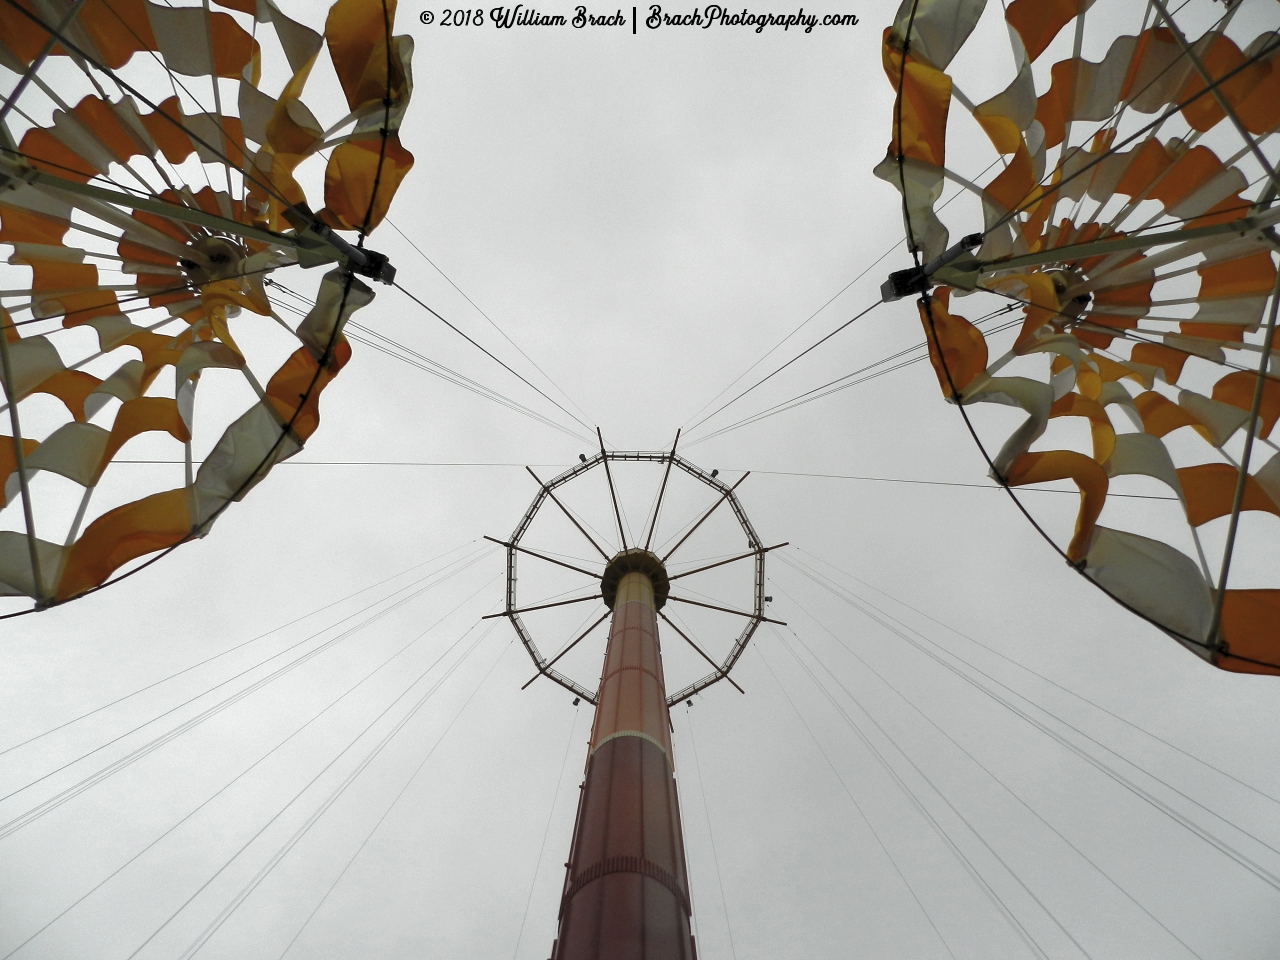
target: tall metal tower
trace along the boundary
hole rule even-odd
[[[507,548],[506,610],[493,616],[508,616],[542,676],[548,677],[596,706],[551,960],[696,960],[690,893],[676,780],[669,708],[722,679],[741,690],[729,675],[761,622],[779,622],[764,616],[764,558],[768,550],[757,537],[732,488],[674,453],[605,451],[602,442],[600,452],[545,484],[534,475],[541,489],[509,540],[497,541]],[[659,462],[666,465],[643,546],[629,546],[610,464],[620,462]],[[650,550],[673,466],[713,490],[716,498],[663,557]],[[603,571],[593,571],[532,549],[521,542],[542,505],[550,499],[604,560]],[[597,580],[599,594],[521,607],[517,600],[516,559],[521,553]],[[599,465],[605,468],[620,550],[606,551],[555,491]],[[726,502],[746,538],[746,552],[669,575],[666,562]],[[753,608],[746,611],[672,594],[672,581],[747,559],[754,560]],[[607,608],[598,619],[549,661],[542,656],[520,614],[595,599]],[[670,600],[746,619],[726,657],[718,662],[662,611]],[[668,697],[658,626],[660,618],[714,670]],[[593,692],[552,667],[607,618],[610,623],[600,682]]]
[[[612,557],[602,578],[602,594],[612,616],[593,729],[560,910],[558,935],[551,960],[596,960],[602,958],[693,960],[696,955],[690,927],[691,907],[670,734],[671,730],[656,615],[667,599],[670,584],[662,560],[647,550],[633,547]]]

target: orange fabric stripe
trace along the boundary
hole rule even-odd
[[[1059,450],[1040,453],[1025,453],[1013,461],[1006,477],[1008,484],[1014,486],[1065,479],[1075,482],[1081,494],[1081,504],[1077,517],[1075,532],[1066,552],[1069,560],[1077,562],[1083,559],[1096,522],[1105,503],[1109,482],[1105,472],[1095,460],[1075,451]]]
[[[1183,488],[1188,519],[1192,526],[1198,526],[1231,513],[1239,473],[1236,468],[1228,464],[1215,463],[1177,469],[1177,474]],[[1280,509],[1252,476],[1246,482],[1241,509],[1263,511],[1280,516]]]
[[[1280,633],[1276,630],[1280,622],[1280,590],[1229,590],[1225,594],[1222,611],[1221,632],[1227,649],[1218,655],[1216,665],[1222,669],[1234,672],[1280,675]],[[1277,664],[1272,668],[1261,664]]]

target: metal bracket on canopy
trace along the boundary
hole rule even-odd
[[[882,302],[893,302],[914,294],[922,294],[935,284],[942,283],[970,290],[976,288],[980,265],[970,252],[982,243],[983,236],[980,232],[964,237],[957,243],[923,266],[893,272],[881,286]]]

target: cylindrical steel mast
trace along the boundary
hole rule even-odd
[[[669,584],[661,560],[647,550],[631,549],[614,556],[602,579],[602,594],[613,612],[590,745],[567,872],[552,960],[697,960],[690,925],[691,911],[656,612],[665,601]]]

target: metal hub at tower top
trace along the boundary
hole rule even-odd
[[[542,677],[547,677],[594,705],[597,701],[597,691],[554,668],[557,662],[605,621],[613,607],[616,588],[623,574],[633,569],[647,573],[653,583],[656,612],[713,670],[666,697],[669,705],[681,701],[724,679],[737,686],[728,676],[761,623],[771,620],[765,614],[765,554],[783,544],[764,546],[734,491],[749,474],[745,474],[731,486],[719,478],[716,471],[705,471],[671,451],[607,451],[602,445],[598,452],[546,482],[529,470],[540,488],[509,539],[487,538],[507,548],[505,610],[495,615],[508,617]],[[665,467],[643,543],[627,543],[613,479],[613,464],[654,463]],[[708,507],[663,556],[653,551],[655,528],[674,468],[709,488],[714,495]],[[723,507],[731,511],[746,540],[746,550],[693,569],[669,575],[666,565],[704,523]],[[545,603],[527,602],[518,596],[517,560],[520,555],[581,573],[599,584],[599,594]],[[594,570],[559,559],[526,545],[525,538],[536,516],[545,508],[564,514],[603,562],[603,569]],[[579,636],[564,638],[565,646],[553,657],[544,656],[522,613],[600,599],[607,609]],[[602,544],[562,500],[561,489],[601,466],[607,478],[618,543]],[[753,566],[753,579],[748,603],[734,607],[711,604],[673,592],[673,582],[732,563],[750,560]],[[716,660],[662,612],[668,601],[711,610],[744,621],[726,656]]]

